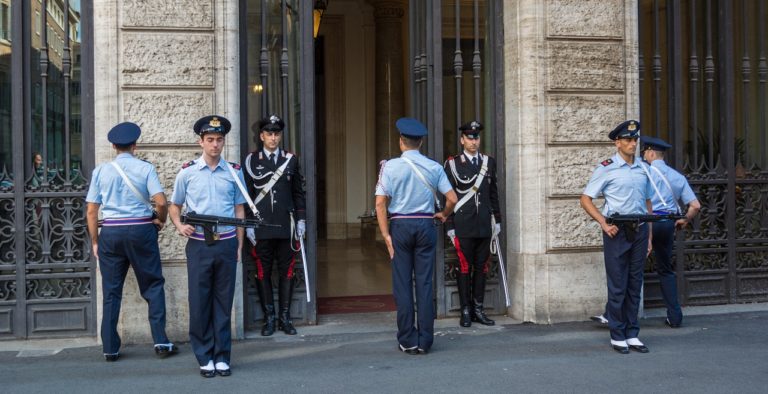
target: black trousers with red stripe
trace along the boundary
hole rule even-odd
[[[490,238],[461,238],[455,237],[454,243],[459,261],[459,274],[457,278],[457,282],[462,310],[471,305],[477,308],[482,308],[485,295],[485,290],[486,276],[489,268],[490,248]]]
[[[459,261],[459,274],[469,274],[473,271],[477,274],[483,274],[487,273],[489,266],[488,264],[490,256],[490,246],[491,238],[464,238],[454,237],[454,245],[456,249]]]
[[[277,261],[277,266],[280,279],[292,279],[294,275],[295,257],[296,254],[291,247],[291,239],[263,239],[257,241],[254,251],[254,256],[257,270],[256,275],[257,279],[270,283],[274,261]]]

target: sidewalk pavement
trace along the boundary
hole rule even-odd
[[[254,333],[247,339],[233,343],[231,377],[202,378],[198,375],[196,362],[188,343],[181,343],[181,354],[165,359],[155,358],[151,345],[131,345],[123,347],[119,362],[105,363],[95,339],[15,341],[0,341],[0,363],[3,367],[0,389],[3,393],[52,392],[280,392],[387,392],[620,392],[763,393],[768,385],[768,303],[687,308],[683,327],[674,330],[664,326],[663,310],[646,310],[647,318],[642,320],[640,337],[652,351],[648,354],[621,355],[610,349],[608,330],[589,321],[548,325],[523,324],[507,318],[499,318],[495,327],[474,324],[469,328],[459,328],[457,318],[436,321],[435,344],[428,355],[411,356],[396,350],[394,313],[322,316],[318,326],[298,327],[299,336],[287,336],[279,332],[269,338]]]

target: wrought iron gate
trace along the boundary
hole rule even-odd
[[[0,38],[0,185],[0,337],[30,338],[95,334],[94,280],[95,272],[85,228],[85,199],[88,177],[93,166],[92,110],[91,1],[47,0],[37,1],[3,0],[0,4],[1,33]]]
[[[502,33],[502,1],[484,0],[460,1],[425,0],[409,2],[409,27],[410,115],[424,121],[429,132],[425,146],[427,155],[439,161],[460,151],[458,126],[470,120],[480,120],[485,126],[481,151],[493,155],[497,161],[499,184],[504,185],[503,124],[503,84],[501,47]],[[455,251],[446,237],[438,237],[435,280],[438,317],[458,315],[460,308],[456,282],[458,263]],[[486,310],[492,314],[502,314],[506,312],[497,259],[494,257],[489,270],[485,301]],[[503,187],[498,191],[503,194]]]
[[[669,162],[686,174],[702,206],[702,212],[690,228],[678,234],[675,256],[682,303],[690,305],[768,301],[768,125],[766,121],[768,84],[767,35],[765,23],[768,18],[767,2],[760,0],[731,0],[680,1],[644,0],[639,3],[640,50],[641,118],[644,131],[668,139],[674,146]],[[649,304],[659,304],[661,299],[655,274],[649,266],[646,275],[646,299]]]

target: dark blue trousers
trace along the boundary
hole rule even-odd
[[[619,226],[619,232],[612,238],[603,232],[605,266],[608,291],[607,315],[612,340],[624,340],[638,337],[639,331],[638,315],[641,290],[643,279],[643,271],[647,253],[648,241],[648,224],[644,224],[638,227],[633,238],[627,236],[627,232],[623,226]]]
[[[158,245],[158,232],[153,224],[123,226],[106,226],[102,228],[98,240],[99,265],[102,278],[103,308],[103,317],[101,325],[101,336],[104,354],[118,353],[121,345],[121,340],[117,332],[117,325],[121,307],[122,293],[124,282],[129,266],[133,268],[137,280],[141,295],[148,304],[148,317],[154,344],[165,344],[170,342],[165,332],[166,318],[164,283]]]
[[[677,284],[675,268],[672,265],[672,255],[674,246],[675,234],[674,221],[662,221],[653,224],[653,235],[652,242],[656,265],[656,271],[659,277],[662,294],[667,310],[667,317],[671,325],[679,325],[682,321],[682,311],[678,299]]]
[[[393,292],[397,308],[398,342],[403,346],[408,348],[416,346],[422,349],[427,350],[431,348],[433,341],[435,311],[433,298],[433,285],[435,250],[437,238],[435,225],[433,219],[393,219],[390,223],[390,231],[394,248],[394,257],[392,261]],[[415,280],[416,311],[414,311],[414,282]],[[414,317],[416,313],[416,325],[414,325]]]
[[[231,350],[231,314],[236,277],[237,257],[237,237],[215,242],[213,245],[207,245],[205,241],[189,239],[186,246],[189,296],[188,294],[190,325],[189,323],[190,342],[194,353],[200,366],[205,366],[209,361],[229,363]]]

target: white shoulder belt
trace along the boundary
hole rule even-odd
[[[481,169],[477,175],[474,183],[471,187],[465,190],[456,190],[461,193],[466,193],[457,203],[453,210],[455,214],[461,207],[474,197],[482,184],[487,173],[489,159],[480,156],[480,160],[482,161]],[[459,177],[455,165],[455,160],[449,160],[449,165],[455,179],[459,182]]]
[[[268,183],[261,187],[259,192],[254,202],[256,205],[270,192],[272,188],[282,175],[285,169],[293,156],[293,154],[289,152],[285,153],[286,160],[273,174],[271,178]],[[245,167],[249,174],[253,179],[257,179],[255,175],[252,171],[250,163],[253,153],[250,153],[246,158]]]

